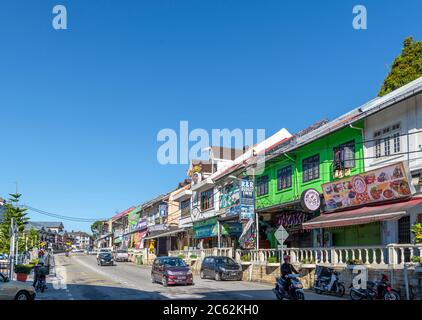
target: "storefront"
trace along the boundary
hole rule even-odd
[[[395,164],[322,185],[325,203],[323,214],[305,223],[304,227],[309,230],[314,229],[319,229],[319,233],[323,235],[323,246],[348,246],[385,245],[391,243],[411,243],[410,227],[422,212],[422,199],[417,197],[406,167],[402,162]]]

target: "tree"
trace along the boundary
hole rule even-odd
[[[26,224],[29,219],[26,211],[27,209],[19,207],[18,204],[21,194],[15,193],[17,194],[11,194],[9,199],[5,205],[5,212],[2,221],[0,225],[0,252],[9,253],[10,244],[9,231],[11,223],[12,217],[14,220],[14,225],[18,227],[19,243],[19,251],[22,252],[25,248],[25,243],[23,235],[24,229]]]
[[[397,89],[422,76],[422,41],[414,41],[412,37],[407,37],[404,41],[402,52],[394,61],[389,73],[385,79],[378,96],[383,96]]]
[[[94,238],[97,238],[99,234],[101,234],[103,230],[104,226],[104,222],[102,221],[95,221],[91,226],[91,230],[93,234]]]

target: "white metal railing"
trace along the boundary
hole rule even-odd
[[[197,249],[181,250],[169,251],[168,254],[170,256],[177,256],[182,255],[186,258],[190,258],[191,255],[195,255],[198,258],[203,258],[207,256],[224,256],[233,257],[233,248],[209,248],[205,249]]]
[[[380,267],[389,265],[403,267],[405,262],[410,262],[414,256],[422,256],[422,244],[415,245],[407,244],[391,244],[386,246],[339,247],[309,248],[286,248],[282,251],[278,249],[240,250],[236,250],[235,259],[240,262],[252,262],[258,264],[277,263],[282,260],[281,254],[290,256],[292,263],[311,264],[339,265],[354,264],[363,264],[369,266]]]

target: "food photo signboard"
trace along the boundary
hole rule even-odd
[[[325,211],[331,211],[346,208],[360,206],[376,202],[394,200],[411,196],[415,191],[404,164],[402,162],[387,166],[333,182],[324,184],[322,186],[325,203]]]

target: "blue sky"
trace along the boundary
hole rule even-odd
[[[2,1],[0,5],[0,36],[2,43],[0,54],[0,100],[1,122],[0,195],[4,197],[15,190],[14,181],[18,181],[23,203],[47,211],[69,216],[92,218],[106,217],[174,188],[186,175],[187,165],[160,165],[155,157],[158,148],[157,133],[164,128],[178,129],[179,121],[188,119],[190,129],[235,128],[265,128],[268,136],[285,126],[292,134],[322,118],[332,119],[367,101],[376,95],[392,61],[400,53],[403,39],[410,34],[422,41],[421,1],[336,1],[168,0],[114,0],[28,1]],[[358,32],[352,28],[352,7],[363,3],[368,9],[368,30]],[[57,31],[52,28],[52,7],[57,4],[66,5],[68,12],[68,30]],[[66,229],[89,230],[89,224],[65,222]],[[30,213],[33,220],[55,220],[38,214]]]

